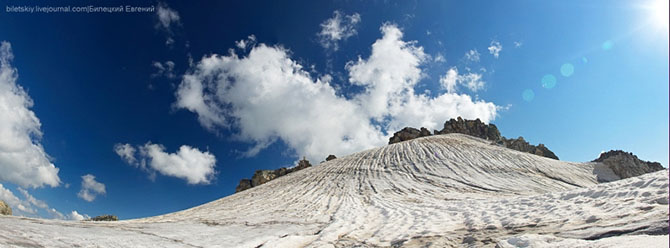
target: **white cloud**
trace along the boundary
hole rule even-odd
[[[163,76],[169,79],[173,79],[176,78],[176,74],[174,72],[175,63],[172,61],[167,61],[162,63],[160,62],[155,61],[152,63],[153,67],[157,69],[157,71],[151,75],[152,78],[159,77]]]
[[[253,143],[246,155],[253,155],[280,139],[290,147],[296,157],[304,156],[313,161],[319,161],[329,154],[343,155],[385,144],[392,133],[405,126],[437,128],[447,119],[459,116],[466,118],[479,118],[486,122],[495,118],[496,106],[492,103],[472,100],[469,96],[449,93],[432,98],[427,95],[415,93],[413,88],[424,76],[420,67],[429,58],[415,41],[406,42],[402,40],[402,32],[395,25],[385,24],[381,29],[383,36],[372,45],[372,54],[366,59],[361,58],[346,64],[351,84],[362,87],[362,92],[347,97],[339,95],[331,84],[332,77],[326,76],[315,79],[299,64],[289,57],[289,51],[279,46],[255,45],[246,56],[241,57],[234,53],[205,57],[185,75],[176,93],[177,101],[174,106],[196,113],[201,124],[212,132],[222,128],[233,130],[235,138]]]
[[[151,177],[155,177],[155,171],[163,175],[180,178],[185,180],[190,184],[209,184],[216,173],[214,168],[216,163],[215,156],[208,152],[202,152],[197,149],[183,144],[176,153],[166,153],[164,146],[157,144],[152,144],[149,142],[142,146],[138,146],[139,154],[139,159],[135,157],[135,153],[136,149],[129,144],[115,144],[115,152],[127,163],[149,172]]]
[[[502,50],[502,46],[500,42],[494,40],[494,41],[491,42],[489,47],[488,48],[489,52],[496,58],[500,57],[499,56],[499,54]]]
[[[455,93],[459,78],[458,71],[454,66],[447,71],[445,75],[440,78],[440,82],[443,88],[449,93]]]
[[[166,41],[166,45],[172,45],[174,42],[173,35],[174,37],[173,26],[181,24],[179,14],[174,10],[168,7],[167,3],[159,3],[157,8],[156,15],[158,19],[158,22],[155,27],[160,30],[164,31],[167,36]]]
[[[252,34],[247,37],[247,39],[240,40],[235,42],[236,46],[240,49],[244,50],[256,44],[256,39],[255,35]]]
[[[457,85],[462,85],[469,89],[470,91],[475,92],[479,90],[484,88],[485,83],[482,79],[482,75],[480,74],[468,72],[469,73],[459,75],[458,68],[452,67],[446,72],[444,76],[440,77],[440,82],[443,88],[449,93],[457,93]]]
[[[464,58],[469,62],[479,62],[480,60],[480,53],[475,49],[471,50],[469,50],[469,51],[465,53]]]
[[[126,163],[131,164],[136,164],[137,160],[135,156],[136,152],[136,150],[132,145],[128,144],[115,144],[114,149],[115,153],[121,157]]]
[[[520,41],[514,41],[514,44],[515,48],[518,48],[522,46],[524,44]]]
[[[87,175],[82,176],[81,190],[78,192],[77,196],[82,199],[86,201],[91,202],[100,194],[106,194],[106,189],[105,185],[95,180],[95,176],[90,174],[85,174]]]
[[[29,215],[34,215],[37,211],[31,207],[29,202],[21,200],[13,194],[10,190],[6,188],[0,183],[0,200],[4,201],[8,205],[12,208],[13,215],[19,215],[19,216],[28,214]]]
[[[40,129],[41,124],[34,112],[29,109],[33,106],[33,101],[23,88],[17,84],[18,72],[11,64],[13,57],[10,43],[2,42],[0,46],[0,181],[12,182],[23,187],[41,187],[45,185],[56,187],[61,183],[58,174],[59,169],[54,164],[50,162],[49,157],[40,143],[42,133]]]
[[[434,57],[434,62],[441,63],[447,62],[446,61],[446,59],[443,54],[439,53]]]
[[[358,58],[357,62],[351,61],[347,63],[346,68],[349,72],[349,80],[352,84],[366,87],[366,93],[356,96],[360,106],[364,108],[370,117],[380,120],[393,111],[401,107],[405,98],[413,93],[413,86],[423,77],[422,70],[418,67],[428,58],[421,47],[416,45],[416,41],[406,42],[402,40],[403,32],[394,25],[384,24],[381,28],[383,37],[372,44],[372,54],[366,59]]]
[[[37,199],[30,194],[29,193],[28,191],[22,188],[18,188],[19,191],[30,204],[39,208],[46,209],[50,208],[49,207],[44,201],[40,200]]]
[[[75,210],[73,210],[68,216],[69,219],[71,220],[80,221],[88,219],[91,217],[85,214],[81,214],[79,213]]]
[[[357,34],[356,27],[361,20],[360,14],[356,13],[349,15],[344,15],[339,11],[334,11],[333,17],[326,20],[321,24],[321,31],[316,35],[319,37],[321,45],[326,49],[331,48],[334,50],[338,50],[338,42],[343,41]]]
[[[50,208],[47,203],[41,200],[37,199],[33,196],[26,190],[22,188],[16,189],[24,196],[24,200],[20,199],[12,193],[9,189],[5,188],[1,183],[0,186],[0,200],[4,201],[12,208],[13,214],[17,216],[40,217],[44,217],[34,207],[41,209],[48,214],[46,218],[61,219],[69,219],[65,215],[53,208]]]

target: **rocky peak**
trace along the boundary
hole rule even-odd
[[[245,190],[268,182],[277,178],[293,172],[307,168],[312,166],[308,160],[307,161],[304,156],[303,159],[298,162],[297,166],[290,168],[281,167],[281,168],[274,170],[257,170],[254,174],[251,179],[246,179],[248,178],[241,179],[239,183],[236,188],[236,193]]]
[[[429,130],[425,128],[421,127],[421,130],[409,127],[406,127],[401,130],[395,133],[394,133],[393,137],[390,138],[389,143],[390,144],[396,143],[421,137],[430,136],[431,136],[431,134]]]
[[[595,162],[600,162],[604,164],[612,170],[617,175],[622,179],[626,178],[633,177],[652,172],[653,172],[665,169],[660,163],[656,162],[643,161],[632,153],[619,150],[612,150],[600,154],[599,158],[592,161]]]
[[[0,215],[12,215],[12,211],[11,209],[4,201],[0,200]]]
[[[505,147],[519,151],[525,152],[537,155],[554,159],[558,160],[559,158],[543,144],[538,144],[537,146],[529,144],[524,138],[520,136],[516,139],[509,139],[502,137],[497,143]]]
[[[435,130],[434,133],[436,134],[460,133],[469,135],[492,141],[497,141],[501,139],[501,135],[497,127],[493,124],[487,124],[483,123],[480,119],[472,120],[465,120],[460,117],[456,119],[451,119],[445,122],[443,129],[439,131]]]
[[[460,117],[446,121],[442,130],[434,130],[435,135],[454,133],[460,133],[492,141],[492,143],[512,149],[558,160],[558,157],[544,145],[540,144],[536,146],[530,144],[521,137],[514,139],[508,139],[502,136],[497,128],[494,124],[489,124],[483,123],[480,119],[472,120],[465,120]],[[410,127],[406,127],[396,133],[389,139],[389,144],[391,144],[427,136],[431,136],[431,134],[427,129],[422,127],[418,129]]]
[[[102,216],[97,216],[89,219],[89,221],[118,221],[118,217],[114,215],[100,215]]]
[[[325,161],[329,161],[338,158],[336,156],[331,154],[331,155],[328,156]]]

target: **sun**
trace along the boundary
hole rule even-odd
[[[667,32],[669,25],[670,20],[669,15],[669,0],[655,0],[646,6],[649,11],[650,16],[649,16],[655,27],[665,30]]]

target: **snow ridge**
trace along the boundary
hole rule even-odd
[[[460,134],[449,134],[415,139],[357,153],[286,175],[259,186],[191,209],[154,217],[109,223],[70,222],[9,217],[0,217],[0,245],[20,243],[47,246],[72,246],[215,247],[458,247],[464,246],[487,247],[581,246],[586,247],[653,242],[661,237],[668,240],[668,178],[666,170],[604,184],[596,184],[603,173],[599,163],[573,163],[550,159],[493,145],[482,139]],[[667,242],[650,243],[667,248]]]

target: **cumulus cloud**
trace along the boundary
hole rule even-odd
[[[185,74],[177,90],[175,106],[196,113],[200,124],[213,132],[221,128],[232,130],[235,138],[254,144],[245,154],[254,155],[277,140],[281,140],[288,145],[296,157],[304,156],[313,161],[319,161],[329,154],[347,154],[385,144],[392,133],[405,126],[437,128],[447,119],[459,116],[466,118],[479,118],[488,123],[496,114],[496,105],[490,102],[474,101],[467,95],[461,95],[451,92],[434,97],[414,93],[414,87],[424,76],[420,66],[430,58],[415,41],[402,41],[402,30],[391,24],[385,24],[381,27],[382,37],[372,45],[372,54],[367,58],[361,58],[347,63],[346,68],[349,74],[349,83],[362,90],[349,96],[338,95],[332,85],[330,76],[314,78],[298,63],[289,57],[290,52],[280,46],[269,46],[261,43],[251,48],[246,57],[235,54],[206,56]]]
[[[21,200],[8,189],[1,184],[0,185],[0,199],[9,205],[12,209],[14,215],[19,215],[19,216],[28,214],[33,215],[37,212],[30,204],[30,202]]]
[[[524,44],[520,41],[514,41],[514,44],[515,48],[518,48],[522,46]]]
[[[473,92],[477,91],[484,88],[485,83],[482,79],[482,75],[481,74],[469,72],[464,74],[459,75],[458,68],[452,67],[440,78],[440,82],[443,88],[447,90],[447,92],[451,93],[455,93],[457,90],[457,86],[460,85],[464,86]]]
[[[88,219],[91,217],[85,214],[81,214],[79,213],[75,210],[73,210],[68,216],[69,219],[71,220],[80,221]]]
[[[42,134],[40,121],[31,109],[33,101],[23,88],[17,84],[18,72],[11,64],[13,57],[10,43],[3,41],[0,45],[0,181],[12,182],[23,187],[41,187],[45,185],[56,187],[61,183],[58,174],[59,169],[51,162],[48,155],[40,143]]]
[[[168,61],[161,63],[162,62],[153,61],[152,65],[157,71],[150,76],[153,78],[160,77],[164,77],[169,79],[173,79],[176,78],[176,74],[174,72],[175,63],[172,61]]]
[[[240,49],[244,50],[251,46],[255,45],[256,43],[256,39],[255,35],[252,34],[247,37],[247,39],[243,39],[235,42],[236,46]]]
[[[102,195],[106,194],[106,189],[105,185],[95,180],[95,176],[90,174],[85,174],[87,175],[82,176],[81,190],[78,192],[77,196],[85,201],[92,202],[98,195],[102,194]]]
[[[22,188],[17,188],[23,197],[23,199],[21,199],[15,195],[1,184],[0,185],[0,199],[6,202],[13,210],[13,215],[19,216],[38,217],[67,220],[68,219],[73,219],[72,215],[67,216],[55,209],[50,207],[47,203],[42,200],[37,199],[26,190]],[[42,209],[47,215],[40,214],[39,209]]]
[[[494,40],[494,41],[491,42],[489,47],[488,48],[489,52],[496,58],[498,58],[500,53],[502,49],[502,46],[500,42]]]
[[[183,144],[176,153],[169,153],[165,152],[165,147],[159,144],[153,144],[149,142],[144,145],[140,146],[136,149],[129,144],[115,144],[115,152],[127,163],[147,171],[153,178],[156,172],[166,176],[176,177],[186,180],[188,184],[209,184],[216,173],[215,168],[216,161],[215,156],[208,152],[202,152],[197,149]],[[138,150],[138,157],[134,156]]]
[[[479,62],[480,60],[480,53],[475,49],[471,50],[469,50],[469,51],[465,53],[464,57],[466,61],[471,62]]]
[[[321,24],[321,31],[317,35],[319,38],[321,44],[324,48],[329,49],[338,50],[338,42],[343,41],[357,34],[356,28],[358,24],[361,20],[360,14],[356,13],[349,15],[345,15],[338,11],[334,11],[333,17],[326,20]]]
[[[434,57],[434,62],[441,63],[447,62],[446,61],[446,59],[443,54],[439,53]]]
[[[129,144],[115,144],[114,149],[115,153],[122,158],[125,162],[129,164],[133,164],[133,165],[137,163],[137,160],[135,156],[137,150],[131,145]]]
[[[19,192],[23,195],[27,202],[36,207],[44,209],[49,209],[48,203],[47,205],[46,202],[37,199],[30,194],[29,193],[28,191],[22,188],[18,188]]]
[[[424,52],[422,47],[416,46],[416,42],[406,42],[402,40],[403,33],[394,25],[386,24],[381,27],[383,37],[372,44],[372,54],[366,59],[359,57],[357,61],[351,61],[347,63],[346,68],[349,72],[349,80],[352,84],[366,87],[366,93],[356,96],[360,106],[364,108],[369,116],[379,121],[387,115],[401,107],[406,97],[413,94],[413,87],[423,76],[420,66],[428,57]]]
[[[180,19],[178,12],[172,9],[165,3],[158,3],[156,14],[158,21],[155,26],[156,28],[165,32],[167,36],[166,41],[166,45],[172,45],[174,42],[173,35],[174,37],[173,26],[181,24]]]

